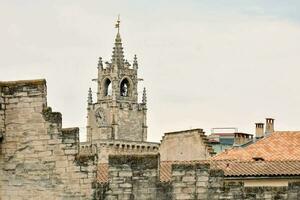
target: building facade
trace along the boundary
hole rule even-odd
[[[79,142],[79,128],[62,128],[62,115],[58,112],[53,112],[47,101],[47,88],[45,79],[36,80],[0,82],[0,200],[50,199],[107,200],[190,200],[201,199],[206,200],[229,199],[290,199],[295,200],[300,198],[300,153],[299,148],[300,140],[300,132],[279,132],[271,133],[274,129],[273,120],[268,120],[268,134],[257,142],[246,147],[232,149],[215,156],[206,136],[202,129],[197,129],[165,133],[161,143],[147,142],[146,103],[146,93],[144,89],[142,103],[138,102],[137,84],[139,80],[137,74],[138,65],[136,55],[132,66],[124,59],[123,50],[119,31],[120,21],[117,25],[118,29],[111,62],[106,62],[105,68],[100,57],[98,65],[98,81],[97,101],[93,102],[92,93],[89,89],[88,102],[87,142]],[[276,184],[271,184],[273,180],[277,180]]]
[[[97,82],[98,86],[97,97],[97,101],[93,103],[91,88],[89,91],[87,112],[87,138],[88,142],[102,140],[112,140],[143,141],[147,141],[147,122],[146,91],[144,87],[142,102],[138,103],[138,66],[137,57],[135,54],[133,63],[131,65],[124,57],[124,53],[119,29],[120,25],[120,21],[118,19],[118,31],[115,40],[111,61],[107,62],[103,66],[102,57],[99,58],[98,67],[98,75]]]

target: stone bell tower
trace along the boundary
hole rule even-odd
[[[98,67],[98,76],[97,81],[98,85],[97,98],[97,102],[93,103],[91,89],[89,89],[88,101],[87,130],[87,140],[90,142],[98,140],[117,140],[140,141],[146,141],[147,137],[147,131],[146,116],[147,112],[146,101],[146,91],[144,87],[142,103],[138,103],[138,77],[137,73],[138,69],[138,64],[136,54],[134,58],[132,65],[124,58],[124,54],[119,28],[120,30],[120,20],[118,19],[116,26],[118,31],[116,36],[112,54],[111,62],[105,62],[105,66],[103,65],[102,58],[99,58]]]

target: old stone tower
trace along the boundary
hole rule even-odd
[[[98,76],[97,81],[98,85],[97,98],[97,102],[93,103],[91,89],[89,89],[88,101],[87,128],[87,138],[88,142],[100,140],[117,140],[140,141],[146,141],[147,137],[147,131],[146,116],[147,112],[146,101],[146,91],[144,87],[142,103],[138,103],[138,64],[136,54],[134,58],[132,65],[124,58],[124,53],[119,29],[120,25],[120,20],[118,19],[116,26],[118,30],[116,36],[112,54],[111,62],[106,62],[104,67],[100,56],[98,66]]]

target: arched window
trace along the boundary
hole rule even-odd
[[[130,87],[128,79],[124,78],[126,79],[123,79],[120,85],[120,95],[124,97],[128,97],[129,95]]]
[[[105,91],[104,89],[104,95],[107,96],[111,96],[112,94],[112,84],[110,80],[111,79],[106,79],[105,84],[104,82],[104,87]]]

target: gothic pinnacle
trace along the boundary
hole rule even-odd
[[[137,57],[138,56],[134,55],[133,67],[137,69],[138,68],[138,64]]]
[[[144,104],[148,103],[147,102],[146,90],[145,86],[143,90],[142,103]]]
[[[91,88],[89,88],[88,93],[88,103],[89,105],[93,103],[92,96],[92,92]]]
[[[101,68],[103,67],[102,57],[99,57],[98,63],[98,67],[102,67]]]
[[[117,65],[118,66],[123,66],[124,64],[124,57],[121,37],[119,32],[120,28],[120,19],[118,16],[117,24],[116,22],[115,28],[119,29],[118,30],[115,40],[115,45],[113,49],[112,62],[112,63]]]

